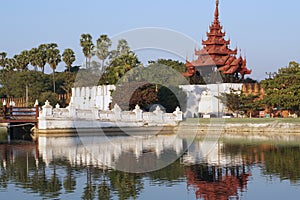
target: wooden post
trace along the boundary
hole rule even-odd
[[[36,111],[36,115],[35,116],[37,120],[39,116],[39,106],[37,105],[35,107]]]
[[[12,101],[10,101],[9,114],[9,116],[12,116],[13,114],[13,105]]]

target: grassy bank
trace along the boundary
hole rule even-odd
[[[231,118],[227,119],[213,118],[210,119],[196,118],[188,119],[187,119],[182,123],[191,124],[199,124],[197,123],[206,124],[214,123],[216,124],[220,123],[221,124],[225,123],[232,124],[248,124],[246,123],[254,124],[281,123],[300,124],[300,118]]]

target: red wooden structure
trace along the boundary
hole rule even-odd
[[[195,55],[198,59],[191,61],[186,60],[186,64],[187,70],[183,75],[186,77],[190,77],[194,75],[198,71],[202,75],[216,71],[220,71],[225,77],[226,75],[236,77],[240,74],[242,79],[244,79],[244,75],[251,74],[251,70],[247,69],[246,64],[246,59],[241,56],[237,56],[238,52],[237,48],[233,50],[229,48],[230,43],[230,39],[226,41],[225,37],[226,33],[222,31],[222,27],[219,20],[219,0],[216,0],[216,7],[214,16],[214,20],[210,27],[210,31],[207,34],[207,40],[202,40],[202,44],[203,48],[199,50],[195,49]]]
[[[39,114],[39,108],[37,104],[35,107],[16,107],[10,106],[8,107],[5,103],[0,111],[0,123],[32,123],[36,125],[37,125]]]

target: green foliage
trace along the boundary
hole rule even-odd
[[[34,71],[14,72],[2,70],[0,71],[1,77],[4,77],[0,79],[2,87],[1,90],[1,97],[7,97],[24,98],[25,96],[25,88],[27,84],[29,88],[29,93],[30,101],[33,101],[38,98],[41,92],[44,92],[51,89],[52,85],[50,80],[51,80],[49,75],[43,74],[40,72]]]
[[[141,179],[143,175],[133,174],[127,173],[114,170],[109,173],[110,183],[112,185],[110,185],[113,191],[117,191],[118,197],[119,200],[133,199],[137,199],[138,196],[143,188],[143,183]]]
[[[47,99],[50,103],[50,104],[54,106],[55,105],[58,103],[57,96],[57,94],[50,91],[45,92],[41,93],[40,97],[38,99],[41,105],[43,105]]]
[[[64,63],[65,62],[67,70],[70,72],[73,62],[76,60],[74,51],[72,49],[68,48],[66,49],[65,49],[62,55],[63,59]]]
[[[263,102],[267,107],[272,108],[285,109],[290,110],[299,111],[300,107],[300,65],[295,62],[290,62],[286,68],[281,68],[278,72],[274,78],[263,80],[261,84],[265,91],[265,95],[263,101]]]
[[[50,66],[53,72],[52,71],[53,79],[53,92],[55,93],[56,86],[55,83],[55,73],[56,67],[61,61],[61,57],[59,49],[56,47],[58,47],[57,44],[53,43],[52,43],[48,45],[46,52],[46,56],[47,62]]]
[[[83,53],[86,58],[86,67],[88,68],[90,65],[90,60],[93,55],[94,45],[92,41],[92,36],[89,34],[82,34],[81,37],[80,41],[80,45],[82,48]]]
[[[120,79],[128,72],[132,69],[138,66],[140,62],[138,60],[136,55],[132,52],[131,52],[127,54],[121,54],[117,57],[112,60],[111,61],[110,66],[106,68],[99,82],[99,84],[117,84]]]
[[[205,85],[207,84],[204,79],[203,76],[198,72],[200,71],[196,71],[196,73],[192,76],[190,78],[190,84],[195,85]]]
[[[25,50],[23,51],[18,55],[16,55],[14,56],[15,62],[15,67],[17,71],[27,71],[28,69],[28,65],[30,62],[30,55],[29,51]]]
[[[93,63],[93,67],[95,66],[101,69],[101,76],[98,84],[102,85],[111,84],[117,84],[121,78],[131,70],[139,66],[140,62],[134,52],[131,51],[126,40],[122,39],[119,39],[117,49],[109,51],[111,44],[111,40],[105,35],[101,35],[97,42],[97,49],[96,54],[103,64],[97,63]],[[109,65],[105,68],[104,63],[107,59]]]
[[[231,89],[230,92],[231,93],[220,93],[222,94],[218,97],[221,101],[230,111],[235,112],[241,111],[244,113],[248,113],[252,115],[253,112],[258,111],[262,109],[261,104],[261,103],[258,99],[258,97],[259,96],[250,94],[248,95],[243,94],[242,92]]]
[[[91,87],[97,85],[101,76],[101,70],[96,66],[92,66],[92,67],[85,69],[80,69],[77,74],[76,77],[76,79],[74,83],[75,85],[73,86],[78,87]],[[95,64],[94,61],[93,64]]]
[[[270,174],[270,175],[274,174],[279,175],[280,179],[282,180],[289,179],[294,183],[296,183],[300,178],[300,173],[299,169],[300,163],[299,146],[295,147],[277,146],[279,147],[274,147],[269,150],[270,151],[265,151],[265,167],[263,168],[264,174]]]
[[[186,109],[186,99],[187,101],[186,93],[182,91],[183,90],[178,87],[170,87],[160,86],[158,92],[158,104],[160,104],[166,108],[166,112],[171,113],[175,111],[176,107],[178,107],[183,111],[187,110]]]
[[[32,48],[29,52],[29,59],[30,63],[34,68],[35,71],[37,71],[38,61],[39,58],[37,57],[39,56],[38,53],[38,48]]]
[[[46,52],[47,50],[47,46],[46,44],[43,44],[39,45],[36,57],[36,64],[37,64],[40,69],[41,67],[41,69],[44,74],[44,69],[47,62],[47,56]]]
[[[159,85],[152,84],[145,82],[130,82],[128,83],[123,83],[122,85],[118,85],[117,89],[112,93],[113,100],[112,105],[118,104],[123,110],[133,110],[137,104],[144,110],[148,111],[151,105],[156,104],[160,104],[165,108],[167,112],[171,113],[175,110],[177,106],[184,110],[186,105],[186,95],[180,88],[176,87],[167,87]]]
[[[105,60],[109,57],[110,53],[109,48],[111,47],[112,43],[110,39],[107,35],[103,34],[105,35],[101,35],[97,40],[96,47],[96,55],[102,62],[101,67],[104,68]]]
[[[56,83],[57,87],[56,89],[56,93],[60,94],[71,93],[71,90],[74,86],[74,84],[77,73],[73,73],[68,71],[67,72],[61,73],[57,73],[56,78]]]
[[[112,97],[113,100],[112,105],[118,104],[122,110],[133,110],[137,104],[138,105],[144,110],[148,109],[149,105],[158,102],[158,99],[156,90],[155,85],[152,85],[145,82],[130,82],[128,83],[123,83],[122,85],[118,85],[118,86],[114,92],[113,90]]]
[[[156,61],[149,61],[149,64],[157,64],[164,65],[170,67],[175,70],[179,72],[180,73],[182,73],[186,71],[186,65],[183,63],[179,61],[170,59],[159,59]]]
[[[25,98],[25,89],[28,84],[29,93],[29,103],[33,104],[37,98],[40,103],[41,94],[48,91],[49,92],[53,87],[51,79],[51,74],[44,74],[39,71],[30,71],[16,72],[12,71],[0,70],[0,83],[2,86],[0,89],[0,97],[6,97]],[[63,72],[59,72],[61,73],[57,73],[57,77],[56,92],[59,94],[64,94],[69,92],[73,86],[74,81],[77,73]],[[42,99],[43,101],[46,99]]]
[[[240,92],[232,89],[231,88],[230,93],[221,93],[219,97],[218,97],[221,101],[227,108],[229,110],[233,112],[235,112],[239,111],[241,103],[241,101]]]
[[[6,58],[7,54],[6,52],[0,52],[0,65],[3,69],[6,68],[7,62],[7,56]]]

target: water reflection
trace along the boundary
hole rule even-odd
[[[182,197],[188,199],[221,199],[240,198],[243,193],[252,194],[257,191],[248,189],[249,184],[268,184],[266,176],[277,177],[281,180],[289,180],[292,186],[300,182],[300,151],[299,144],[284,144],[269,142],[263,142],[255,143],[247,141],[219,141],[213,149],[207,150],[201,139],[195,141],[185,154],[170,165],[157,171],[146,173],[131,173],[123,172],[110,168],[126,162],[134,165],[147,164],[152,165],[153,158],[158,159],[170,154],[176,156],[185,148],[186,141],[172,136],[158,136],[156,137],[140,137],[136,138],[114,137],[108,141],[100,137],[88,137],[82,140],[76,137],[60,138],[40,138],[38,144],[27,143],[23,144],[0,144],[0,199],[2,195],[16,199],[17,192],[11,193],[9,188],[18,189],[23,193],[24,198],[38,199],[42,198],[81,199],[138,199],[151,198],[154,193],[160,193],[161,198],[172,197],[178,199],[178,194],[172,194],[168,188],[179,187],[186,191],[188,196]],[[150,156],[142,158],[144,154],[150,154]],[[154,190],[155,186],[159,186],[157,190]],[[254,172],[259,169],[259,173]],[[151,193],[147,191],[156,191]]]
[[[190,166],[186,168],[187,184],[189,188],[194,188],[197,198],[209,199],[211,200],[228,199],[232,197],[237,197],[239,193],[246,190],[248,178],[251,175],[250,170],[247,166],[241,152],[227,154],[225,147],[227,145],[220,141],[214,144],[206,144],[210,141],[202,142],[204,141],[195,141],[193,145],[189,149],[189,150],[182,158],[183,164]]]
[[[127,172],[139,173],[152,171],[163,168],[176,160],[182,155],[184,149],[184,140],[174,135],[159,135],[157,136],[145,136],[125,137],[127,136],[119,137],[108,137],[104,136],[96,137],[60,137],[56,138],[44,137],[39,137],[39,146],[38,144],[39,151],[42,155],[44,162],[48,165],[51,160],[55,157],[62,157],[68,159],[73,166],[77,164],[97,166],[98,167],[106,169],[116,169]]]

